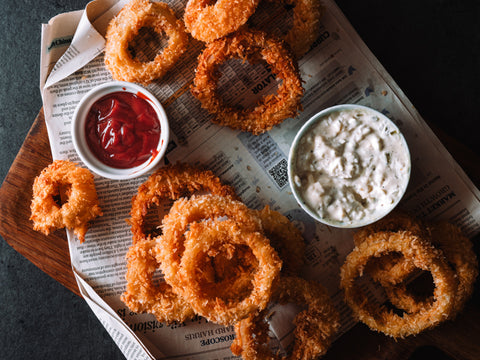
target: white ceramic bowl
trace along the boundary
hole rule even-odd
[[[292,191],[297,201],[304,211],[317,221],[330,226],[341,228],[354,228],[364,226],[374,222],[385,216],[396,207],[406,191],[410,177],[411,165],[410,155],[407,143],[397,126],[383,114],[373,109],[361,105],[345,104],[331,107],[323,110],[315,115],[304,124],[297,134],[293,142],[289,153],[288,170],[288,176]],[[372,127],[385,123],[385,127],[389,131],[382,134],[389,134],[398,146],[395,148],[399,151],[392,152],[391,160],[399,171],[395,172],[398,178],[398,187],[393,191],[382,191],[377,182],[365,181],[366,186],[355,188],[359,174],[367,167],[357,164],[367,164],[361,158],[370,158],[372,153],[384,154],[373,150],[368,145],[363,153],[343,152],[342,146],[332,151],[335,146],[341,143],[342,134],[337,131],[349,126],[337,127],[340,123],[333,120],[338,113],[346,114],[351,111],[365,112],[372,115]],[[321,173],[309,169],[304,171],[302,176],[297,176],[297,159],[308,159],[300,153],[306,150],[305,140],[305,136],[311,135],[315,127],[323,121],[327,121],[323,123],[322,134],[324,138],[317,147],[316,153],[323,153],[317,159],[319,164],[316,168],[322,167]],[[308,182],[307,174],[311,175],[309,179],[316,179],[309,184],[316,184],[311,189],[320,184],[319,179],[323,182],[320,190],[316,193],[312,189],[313,197],[321,204],[316,210],[311,202],[304,200]],[[377,194],[378,204],[365,206],[366,211],[358,204],[374,204],[368,199],[369,193],[364,190],[367,186],[373,194]],[[353,149],[359,143],[365,144],[361,136],[359,142],[353,142]],[[345,136],[345,140],[357,138],[350,134]],[[396,194],[388,195],[389,199],[380,200],[384,194]],[[326,154],[335,154],[330,157],[320,157]],[[357,124],[350,127],[359,130]],[[375,163],[375,171],[381,167]],[[359,193],[364,197],[359,201]],[[384,155],[381,159],[389,157]],[[354,211],[350,209],[361,209]]]
[[[153,94],[144,88],[133,83],[117,81],[113,81],[101,85],[90,90],[81,100],[77,106],[73,116],[71,133],[75,149],[82,162],[93,172],[103,177],[118,180],[135,178],[140,176],[153,170],[158,166],[166,151],[168,144],[170,131],[167,117],[163,107]],[[156,149],[157,153],[140,165],[130,168],[125,169],[112,167],[105,164],[96,157],[91,151],[86,141],[85,126],[87,115],[92,105],[103,96],[114,92],[128,92],[136,94],[142,94],[142,98],[147,99],[157,113],[160,122],[161,132],[159,142]]]

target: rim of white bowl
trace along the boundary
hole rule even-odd
[[[168,119],[165,111],[163,107],[156,97],[149,91],[143,87],[133,83],[118,81],[111,81],[95,87],[85,94],[78,104],[73,114],[71,131],[73,143],[75,149],[82,162],[93,172],[103,177],[116,180],[132,179],[151,171],[158,166],[165,154],[168,145],[170,134]],[[91,151],[86,141],[85,130],[85,123],[86,115],[95,101],[110,93],[119,91],[122,92],[128,92],[136,94],[141,93],[143,98],[147,100],[155,110],[159,119],[161,130],[159,142],[157,146],[157,154],[138,166],[126,169],[122,169],[109,166],[100,161]]]

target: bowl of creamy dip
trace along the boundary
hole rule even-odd
[[[295,137],[289,153],[288,174],[291,189],[298,203],[311,217],[327,225],[343,228],[353,228],[367,225],[376,221],[383,217],[396,207],[403,196],[409,183],[411,168],[411,161],[407,142],[397,126],[384,114],[365,106],[350,104],[344,104],[328,108],[316,114],[304,124]]]

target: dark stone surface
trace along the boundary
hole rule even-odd
[[[367,0],[362,1],[338,0],[338,4],[359,34],[425,118],[457,139],[479,154],[477,124],[479,120],[480,40],[480,2],[476,0],[445,0],[401,1]],[[53,280],[12,249],[4,240],[0,238],[0,359],[122,359],[122,355],[84,301]],[[39,89],[39,53],[41,25],[57,14],[67,11],[83,9],[88,2],[79,0],[47,1],[20,0],[16,1],[1,0],[0,5],[0,25],[2,29],[0,44],[0,181],[3,181],[33,121],[42,105]]]
[[[0,240],[0,359],[120,359],[124,358],[113,341],[83,299],[72,293],[44,273],[10,247],[4,240]],[[18,1],[0,0],[0,25],[2,32],[0,43],[0,87],[0,181],[3,181],[10,167],[42,105],[39,87],[41,25],[57,14],[69,11],[83,9],[88,1],[75,0],[43,1],[22,0]]]

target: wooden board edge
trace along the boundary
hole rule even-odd
[[[24,214],[28,214],[31,200],[33,179],[46,166],[52,161],[46,126],[42,109],[41,109],[28,133],[24,142],[0,188],[0,234],[11,247],[47,274],[59,282],[68,289],[76,294],[80,295],[77,284],[72,271],[68,246],[65,230],[59,230],[47,236],[33,230],[31,221],[25,218]]]

